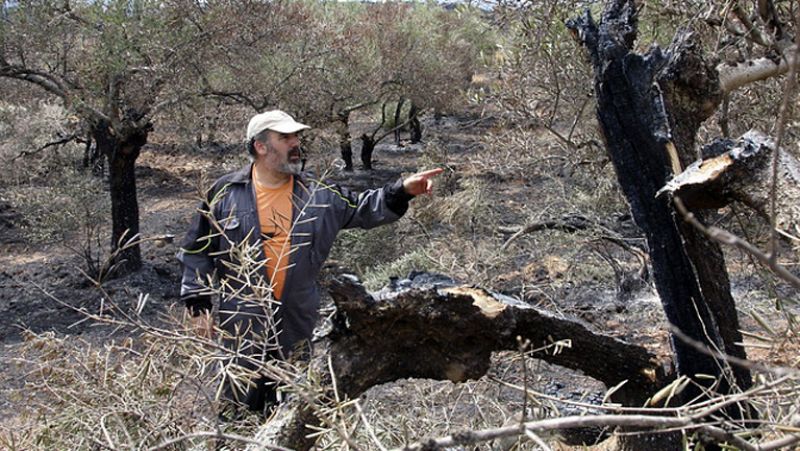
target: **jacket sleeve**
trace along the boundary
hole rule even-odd
[[[342,204],[343,202],[342,228],[351,228],[358,227],[367,229],[395,221],[405,214],[409,206],[409,201],[414,197],[404,191],[402,179],[398,180],[379,189],[369,190],[356,194],[346,189],[340,189]]]
[[[201,202],[193,218],[190,228],[182,242],[177,257],[182,266],[181,299],[194,317],[212,308],[211,293],[207,284],[207,280],[214,275],[214,260],[211,256],[214,240],[211,236],[211,228],[209,219],[210,211],[210,201],[208,200]]]

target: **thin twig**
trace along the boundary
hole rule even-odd
[[[751,255],[785,281],[790,284],[796,289],[800,290],[800,279],[775,260],[747,241],[729,232],[713,226],[705,226],[697,220],[693,213],[687,210],[685,206],[679,197],[674,197],[673,201],[677,209],[686,221],[715,241],[720,243],[734,246],[742,250]]]
[[[233,434],[208,431],[209,432],[199,432],[188,434],[165,441],[153,447],[148,448],[148,451],[155,451],[167,448],[185,441],[197,438],[214,438],[226,440],[231,440],[249,444],[253,444],[272,451],[292,451],[290,449],[270,444],[251,438]]]
[[[50,147],[55,147],[63,145],[73,141],[78,142],[86,142],[76,133],[75,133],[56,141],[50,142],[34,150],[30,151],[22,151],[17,155],[12,158],[11,161],[15,161],[20,158],[36,154]]]

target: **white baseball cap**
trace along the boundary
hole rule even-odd
[[[310,126],[297,122],[288,114],[279,110],[271,110],[255,115],[249,122],[247,129],[247,139],[248,141],[260,133],[265,130],[271,130],[280,133],[288,134],[311,128]]]

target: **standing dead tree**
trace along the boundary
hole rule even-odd
[[[669,322],[695,340],[733,356],[745,358],[737,315],[723,255],[720,247],[676,215],[670,198],[656,196],[663,184],[694,159],[695,136],[701,123],[714,112],[721,99],[717,72],[703,57],[700,47],[689,30],[678,33],[667,50],[654,46],[643,56],[632,51],[637,31],[636,5],[631,1],[615,0],[608,3],[600,23],[596,24],[588,12],[568,24],[588,51],[594,68],[598,119],[621,187],[630,205],[634,220],[646,234],[656,287]],[[677,373],[693,377],[698,374],[715,376],[716,391],[727,392],[734,386],[745,389],[751,386],[750,374],[746,369],[730,367],[673,338]],[[693,389],[686,394],[694,397],[698,392]]]
[[[613,0],[608,2],[599,25],[588,13],[567,23],[575,36],[587,50],[594,68],[597,115],[609,155],[636,222],[646,234],[656,286],[668,320],[691,339],[707,347],[738,358],[746,358],[723,255],[719,244],[707,236],[703,229],[685,222],[672,203],[673,197],[659,194],[686,195],[693,215],[701,223],[707,222],[701,208],[717,208],[732,200],[742,201],[765,215],[770,183],[765,168],[765,149],[772,150],[763,137],[742,139],[760,151],[737,151],[733,142],[705,147],[707,160],[696,164],[695,138],[700,125],[716,111],[726,93],[748,83],[786,72],[795,62],[792,46],[787,46],[784,32],[761,36],[783,52],[784,57],[757,60],[744,64],[715,66],[703,53],[695,34],[688,30],[680,30],[666,50],[654,45],[643,55],[633,50],[637,35],[637,7],[633,1]],[[714,382],[696,380],[698,385],[723,394],[751,387],[750,372],[742,366],[733,367],[673,336],[676,369],[681,376],[714,375]],[[796,181],[796,163],[783,160],[781,174]],[[688,170],[662,191],[662,186],[688,166]],[[736,418],[748,415],[745,409],[727,412]],[[701,393],[696,388],[684,393],[686,400]],[[774,10],[768,23],[776,30]],[[745,189],[748,180],[756,182]]]

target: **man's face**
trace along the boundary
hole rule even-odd
[[[302,170],[302,166],[299,137],[296,133],[286,134],[269,131],[266,141],[261,143],[256,144],[259,158],[263,159],[269,168],[280,173],[298,175]]]

